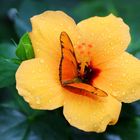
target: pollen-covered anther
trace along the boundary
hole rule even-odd
[[[80,51],[80,54],[84,54],[84,51]]]
[[[92,53],[89,51],[86,53],[89,55]]]
[[[93,47],[92,44],[88,44],[88,47],[91,48]]]
[[[82,49],[82,45],[78,45],[78,49]]]

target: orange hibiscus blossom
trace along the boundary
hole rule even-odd
[[[121,108],[121,102],[129,103],[140,99],[140,61],[125,51],[130,41],[129,27],[125,24],[121,18],[118,18],[111,14],[111,15],[104,17],[92,17],[82,21],[76,25],[73,19],[61,11],[48,11],[31,18],[32,30],[29,35],[32,43],[36,58],[22,62],[16,73],[16,78],[18,93],[23,96],[25,100],[29,103],[32,108],[52,110],[57,108],[63,106],[63,112],[65,117],[71,125],[85,131],[90,131],[101,132],[105,131],[107,125],[113,125],[117,122]],[[97,74],[92,79],[91,85],[107,93],[108,96],[104,97],[96,96],[93,93],[94,98],[81,94],[80,92],[75,94],[72,90],[67,89],[61,85],[59,74],[59,68],[61,57],[60,35],[63,31],[67,33],[74,47],[77,60],[83,64],[91,62],[94,69],[99,70]]]

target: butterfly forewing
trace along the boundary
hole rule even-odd
[[[60,69],[59,67],[60,73],[60,80],[62,84],[66,81],[72,80],[72,79],[76,78],[78,74],[77,69],[77,61],[75,55],[73,46],[71,41],[68,35],[66,34],[68,33],[62,32],[60,36],[61,50],[62,55],[60,65]]]

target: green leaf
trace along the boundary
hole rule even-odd
[[[28,33],[25,33],[21,38],[17,48],[16,53],[17,57],[22,61],[29,59],[34,58],[34,53],[30,39]]]
[[[5,87],[6,87],[15,83],[15,73],[18,67],[18,65],[14,63],[13,62],[13,61],[8,59],[0,58],[0,88]]]

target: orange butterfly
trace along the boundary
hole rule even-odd
[[[82,77],[79,72],[79,68],[80,69],[78,64],[74,50],[73,44],[72,43],[69,37],[66,32],[62,32],[60,36],[61,49],[61,53],[62,55],[60,63],[59,70],[60,81],[63,87],[68,87],[68,88],[72,87],[73,88],[80,89],[80,90],[88,92],[98,96],[104,97],[108,96],[106,95],[108,94],[103,91],[86,83],[83,83]]]

